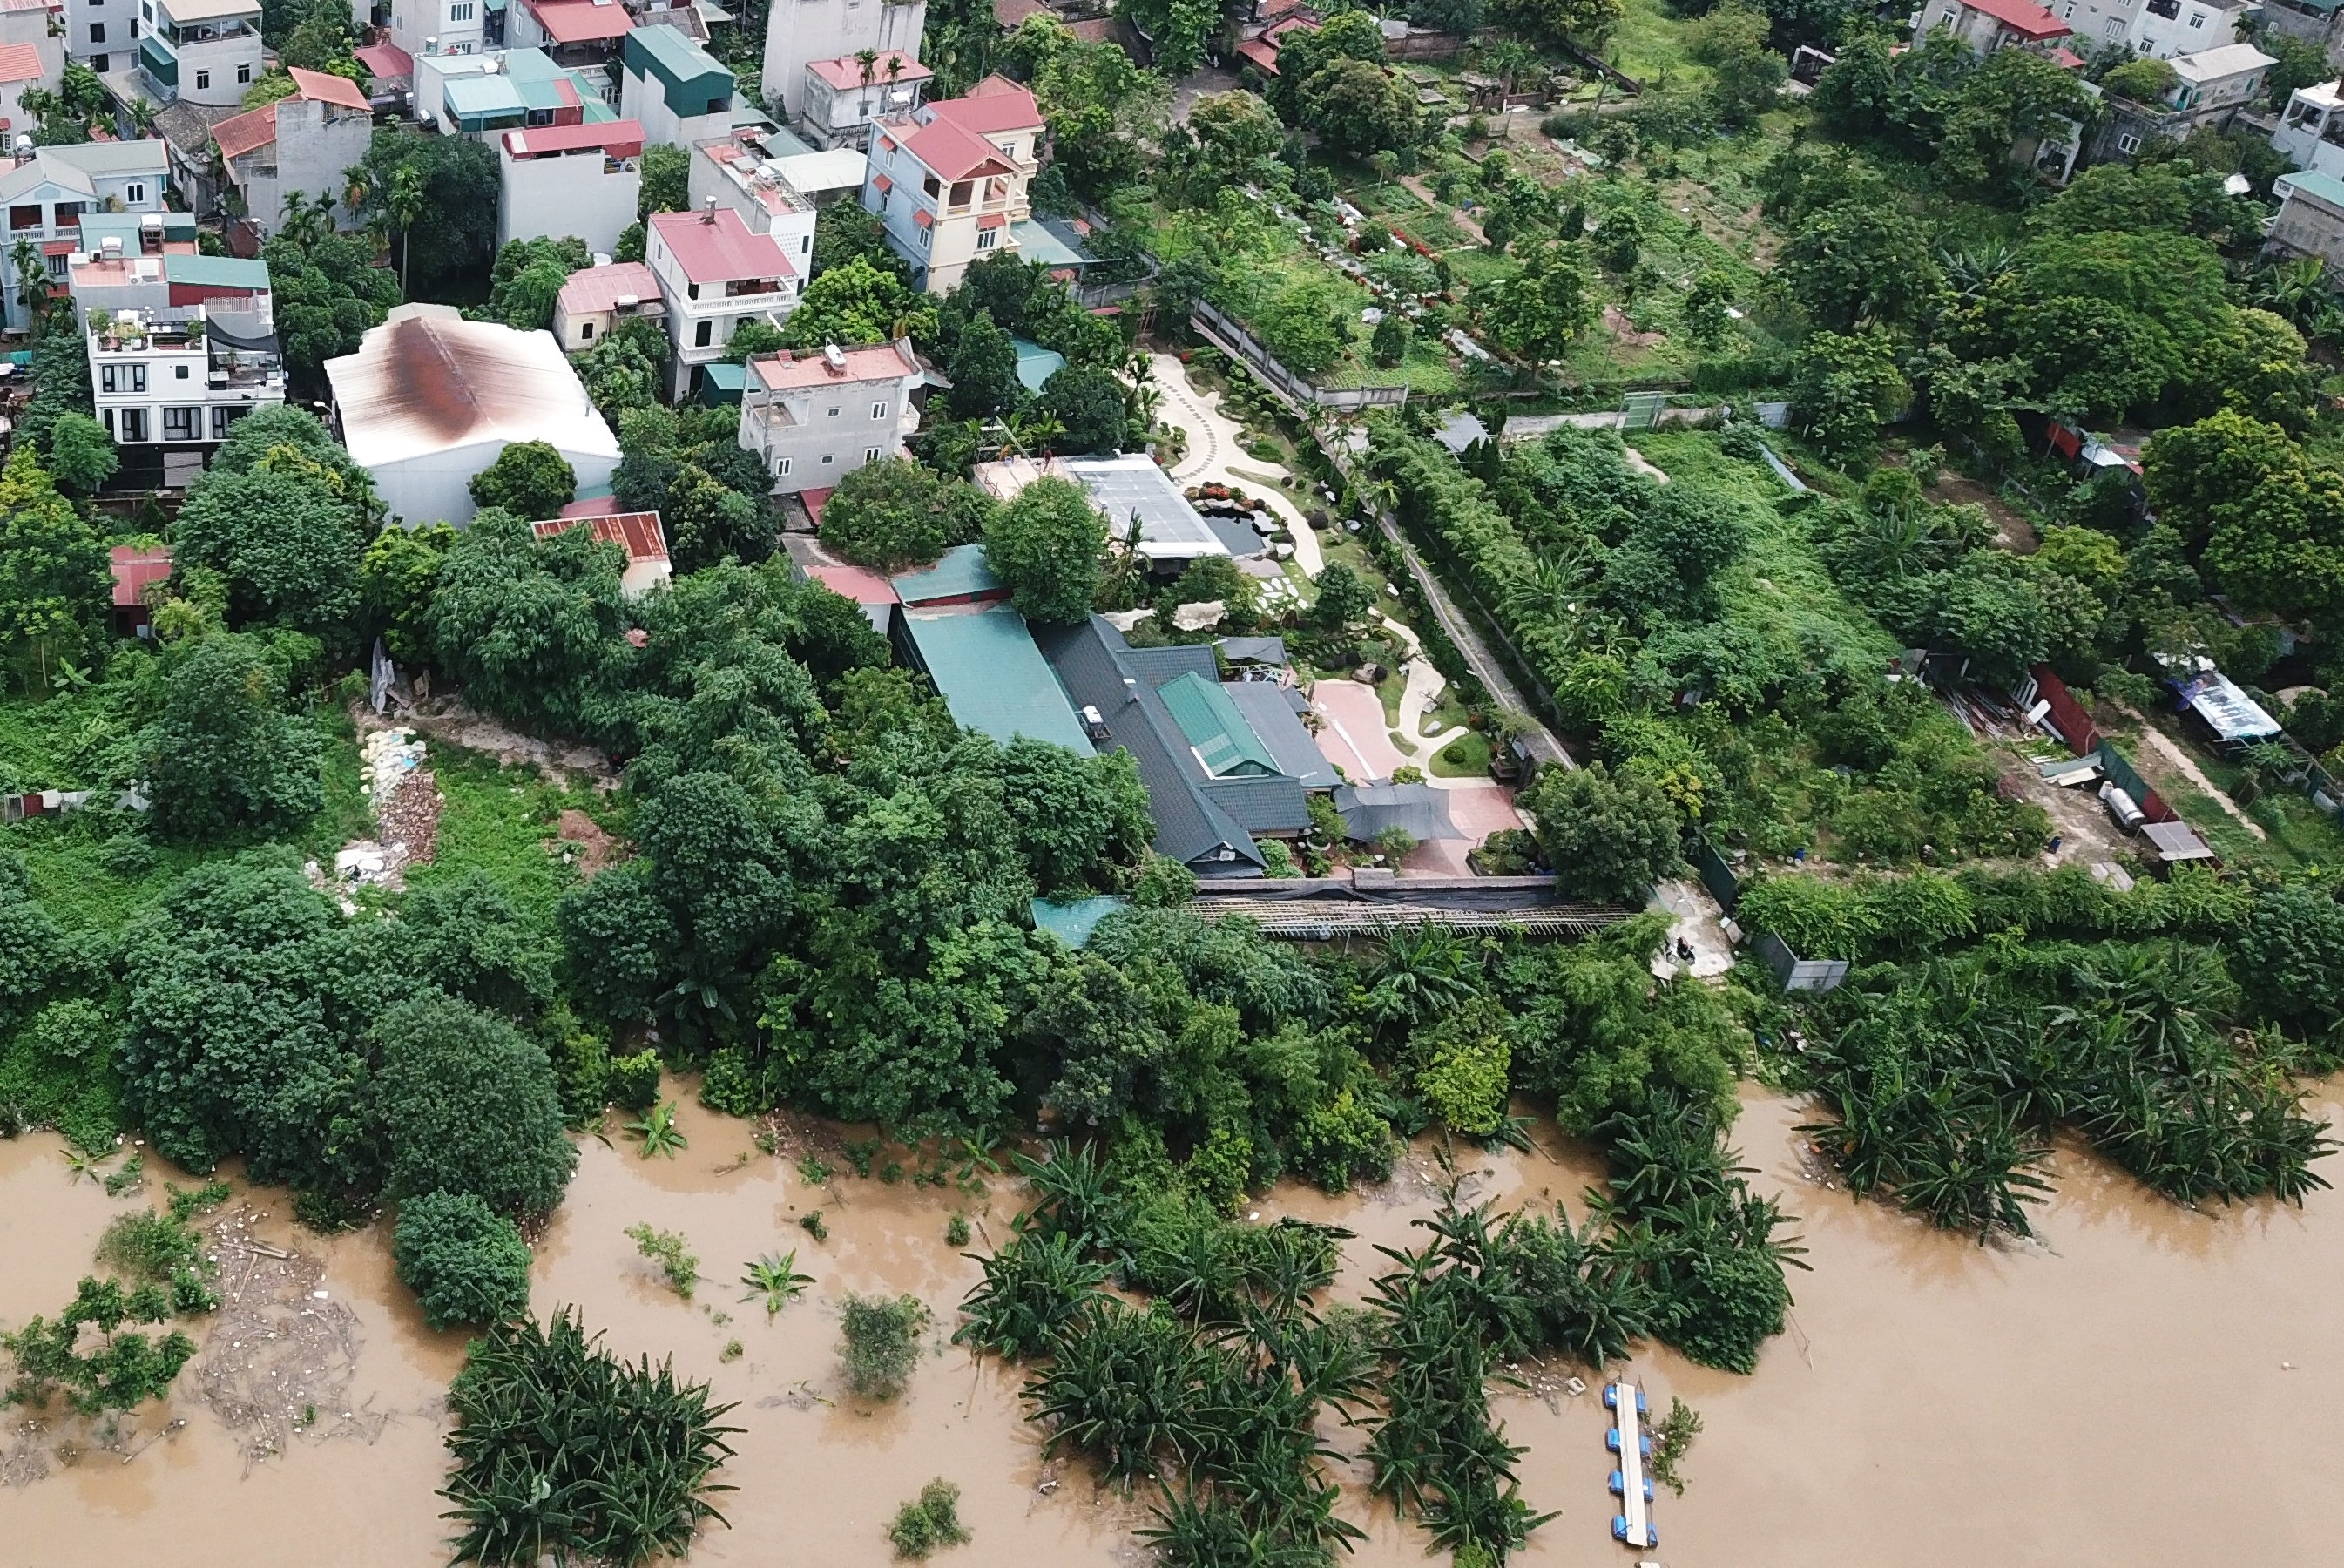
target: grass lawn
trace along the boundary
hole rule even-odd
[[[1447,744],[1431,757],[1428,771],[1435,775],[1448,777],[1484,777],[1488,775],[1491,747],[1487,739],[1478,732],[1470,732]]]
[[[547,783],[534,768],[503,766],[490,755],[433,742],[429,744],[429,764],[445,801],[433,863],[412,869],[409,880],[418,884],[480,870],[521,907],[544,918],[579,874],[551,851],[563,809],[580,809],[615,836],[624,826],[616,798],[581,784],[560,786]]]

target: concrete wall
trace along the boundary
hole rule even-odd
[[[639,159],[628,158],[620,172],[607,172],[607,160],[600,148],[550,157],[514,158],[504,150],[501,137],[497,143],[502,177],[499,200],[499,245],[516,238],[578,237],[585,241],[591,252],[611,252],[621,232],[636,221],[641,179]]]
[[[768,105],[779,100],[783,123],[801,113],[806,99],[804,66],[811,61],[853,54],[866,47],[877,51],[899,49],[918,56],[924,24],[926,0],[913,0],[908,4],[889,4],[884,0],[773,0],[768,19],[761,86]]]

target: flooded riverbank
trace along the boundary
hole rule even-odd
[[[1793,1105],[1753,1090],[1734,1142],[1802,1223],[1812,1273],[1793,1275],[1793,1329],[1769,1345],[1756,1376],[1739,1380],[1649,1351],[1632,1364],[1660,1407],[1681,1393],[1704,1416],[1683,1499],[1660,1495],[1661,1562],[1682,1564],[2125,1564],[2321,1561],[2344,1518],[2328,1480],[2344,1447],[2344,1353],[2333,1349],[2333,1302],[2344,1297],[2344,1196],[2202,1216],[2166,1204],[2087,1155],[2063,1149],[2038,1247],[1987,1250],[1803,1180]],[[679,1119],[692,1145],[672,1162],[587,1139],[576,1180],[539,1245],[532,1301],[541,1314],[571,1302],[619,1353],[662,1355],[738,1406],[725,1529],[704,1532],[693,1562],[886,1564],[884,1522],[932,1476],[956,1482],[974,1541],[937,1560],[958,1568],[1134,1563],[1143,1511],[1040,1459],[1037,1432],[1021,1419],[1015,1374],[942,1343],[977,1269],[944,1239],[955,1210],[997,1240],[1018,1198],[1006,1178],[986,1198],[836,1174],[829,1189],[808,1188],[791,1156],[757,1153],[750,1127],[685,1105]],[[319,1288],[357,1314],[347,1403],[297,1432],[284,1455],[255,1464],[197,1390],[201,1357],[164,1404],[141,1410],[119,1453],[93,1451],[0,1496],[8,1558],[79,1563],[163,1552],[183,1568],[292,1562],[418,1568],[440,1563],[441,1394],[461,1359],[461,1335],[427,1332],[391,1272],[379,1230],[321,1239],[291,1226],[279,1194],[238,1192],[270,1244],[321,1260]],[[0,1321],[14,1326],[66,1302],[106,1222],[128,1204],[70,1176],[54,1137],[0,1143]],[[1532,1506],[1558,1512],[1516,1562],[1556,1564],[1632,1563],[1608,1538],[1601,1409],[1540,1379],[1540,1391],[1497,1397]],[[927,1356],[903,1401],[871,1409],[846,1398],[837,1361],[839,1302],[847,1292],[912,1292],[936,1313]],[[1438,1168],[1420,1150],[1385,1189],[1335,1199],[1301,1189],[1270,1194],[1258,1212],[1329,1219],[1357,1231],[1337,1293],[1355,1297],[1437,1200]],[[1596,1166],[1550,1131],[1533,1153],[1467,1157],[1473,1199],[1577,1199]],[[692,1302],[679,1300],[622,1232],[641,1221],[684,1235],[703,1275]],[[773,1320],[732,1281],[760,1254],[791,1250],[814,1285]],[[1355,1496],[1366,1568],[1425,1563],[1423,1533]],[[817,1242],[796,1221],[818,1206],[830,1233]]]

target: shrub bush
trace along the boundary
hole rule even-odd
[[[415,1292],[427,1326],[436,1330],[460,1324],[483,1325],[518,1320],[528,1311],[530,1252],[517,1226],[472,1194],[433,1192],[411,1198],[400,1205],[394,1237],[394,1259],[400,1280]]]

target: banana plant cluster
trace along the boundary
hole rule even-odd
[[[2031,1233],[2027,1209],[2050,1189],[2043,1172],[2055,1130],[2070,1126],[2149,1187],[2179,1201],[2236,1200],[2268,1195],[2297,1202],[2328,1183],[2311,1167],[2331,1146],[2324,1124],[2306,1116],[2285,1040],[2240,1028],[2241,1002],[2216,949],[2181,941],[2022,946],[2009,943],[1905,969],[1882,971],[1828,1003],[1822,1038],[1798,1066],[1832,1119],[1804,1128],[1859,1192],[1880,1194],[1944,1227],[1987,1236]]]
[[[496,1326],[470,1347],[467,1364],[449,1391],[455,1428],[447,1440],[456,1468],[441,1494],[454,1505],[444,1516],[456,1524],[452,1562],[500,1568],[591,1562],[629,1568],[658,1556],[683,1557],[702,1522],[726,1523],[710,1499],[732,1488],[713,1479],[732,1451],[725,1440],[741,1430],[721,1422],[732,1405],[710,1405],[708,1385],[678,1381],[670,1363],[624,1362],[611,1355],[568,1310],[547,1325],[530,1320]]]

